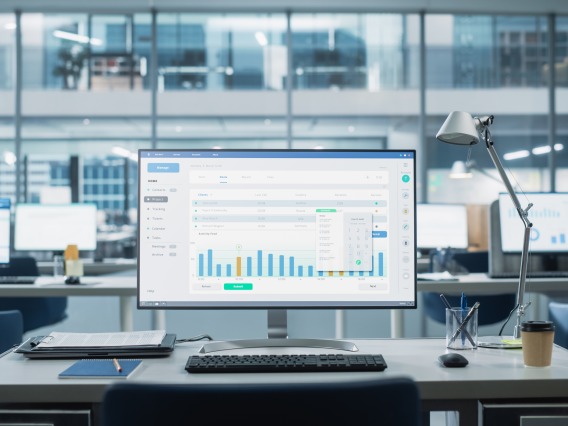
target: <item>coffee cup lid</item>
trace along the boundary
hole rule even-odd
[[[521,323],[521,331],[529,332],[542,331],[554,331],[554,326],[553,322],[549,321],[526,321]]]

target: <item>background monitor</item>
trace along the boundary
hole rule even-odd
[[[368,151],[276,150],[139,150],[139,182],[138,307],[146,308],[416,308],[415,188],[415,150]]]
[[[11,203],[9,198],[0,198],[0,266],[4,265],[8,265],[10,261],[10,250],[11,234],[10,230],[11,226],[11,212],[10,207]]]
[[[522,208],[526,208],[529,202],[534,205],[528,212],[528,216],[533,224],[530,241],[530,252],[535,253],[568,253],[568,193],[528,193],[519,197]],[[522,249],[523,232],[524,226],[515,207],[508,194],[499,194],[499,203],[500,234],[502,251],[506,253],[520,253]]]
[[[14,246],[16,250],[39,251],[63,251],[70,244],[76,244],[81,251],[91,251],[96,249],[97,241],[97,209],[95,204],[64,204],[60,205],[42,204],[17,204],[15,208],[15,217]]]
[[[468,232],[467,209],[465,205],[441,204],[417,204],[417,248],[423,250],[427,250],[443,248],[468,249]]]

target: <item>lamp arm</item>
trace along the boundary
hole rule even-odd
[[[528,210],[532,207],[532,203],[529,203],[526,209],[523,209],[507,175],[497,154],[488,128],[484,127],[481,132],[489,154],[493,162],[522,221],[524,225],[524,233],[519,279],[519,283],[517,293],[517,321],[514,330],[513,337],[516,339],[520,338],[521,321],[525,313],[525,309],[528,305],[524,306],[524,298],[526,283],[530,235],[532,224],[528,217]]]

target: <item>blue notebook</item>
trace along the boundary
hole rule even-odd
[[[113,359],[83,359],[77,361],[57,376],[60,378],[126,378],[138,368],[142,362],[142,360],[134,359],[117,359],[118,367]]]

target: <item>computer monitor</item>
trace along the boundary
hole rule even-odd
[[[14,246],[16,250],[37,251],[50,251],[59,252],[64,251],[68,245],[73,244],[77,245],[80,251],[91,251],[96,249],[97,241],[97,209],[95,204],[17,204],[15,208],[15,217]]]
[[[410,309],[416,307],[415,176],[415,150],[157,150],[143,149],[139,151],[138,307],[142,309],[245,309],[262,308],[279,313],[293,308],[363,308]],[[262,346],[298,345],[297,341],[270,339],[262,342]]]
[[[527,193],[523,208],[530,202],[533,206],[528,212],[528,216],[533,224],[530,239],[530,249],[531,253],[553,254],[558,253],[568,253],[568,193]],[[508,194],[499,194],[499,212],[501,245],[503,253],[520,253],[522,249],[524,226],[515,207]]]
[[[467,210],[466,205],[448,204],[417,204],[417,248],[420,250],[430,250],[443,248],[464,249],[468,249],[468,233]]]
[[[11,203],[9,198],[0,198],[0,267],[4,266],[8,266],[10,262],[11,232],[11,208],[10,210]]]

